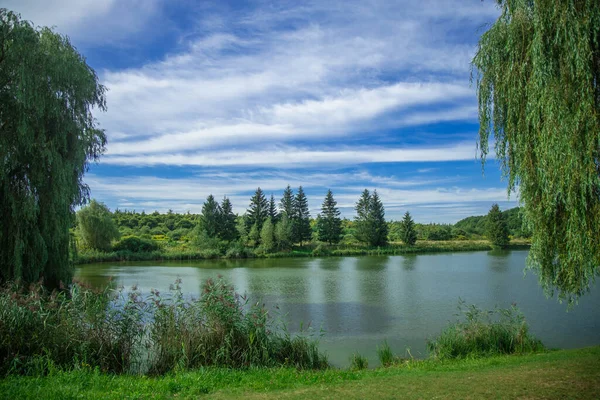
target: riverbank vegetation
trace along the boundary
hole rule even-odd
[[[206,281],[199,300],[183,298],[176,282],[172,294],[153,293],[142,295],[137,288],[127,292],[118,288],[97,292],[78,284],[72,285],[69,292],[46,292],[39,284],[28,289],[13,286],[5,287],[0,294],[0,353],[3,376],[0,380],[0,393],[7,398],[62,398],[69,397],[102,398],[151,398],[213,396],[220,398],[245,397],[304,397],[338,396],[348,392],[360,398],[377,398],[394,393],[390,388],[398,386],[415,398],[431,395],[461,398],[467,393],[479,393],[483,396],[511,393],[527,395],[584,398],[598,389],[600,347],[567,351],[546,351],[538,341],[527,333],[527,324],[516,308],[491,313],[462,305],[463,317],[443,330],[430,344],[430,357],[423,360],[413,359],[409,352],[395,353],[386,342],[376,348],[381,366],[370,370],[365,358],[358,354],[351,355],[352,364],[346,370],[331,367],[310,336],[290,336],[277,328],[262,306],[236,296],[231,287],[222,281]],[[580,382],[575,390],[572,382]]]
[[[270,315],[263,305],[236,294],[230,285],[220,279],[204,281],[199,299],[185,298],[177,280],[168,293],[151,292],[144,294],[135,287],[127,291],[122,288],[109,288],[99,291],[74,282],[67,291],[47,291],[39,283],[26,288],[17,284],[6,286],[0,293],[0,374],[44,375],[55,370],[69,370],[89,367],[107,373],[142,373],[153,375],[208,366],[231,368],[270,367],[292,367],[300,369],[322,369],[328,367],[327,357],[318,351],[316,339],[307,334],[291,335],[282,327],[283,322]]]
[[[63,371],[89,369],[112,374],[142,374],[151,376],[210,367],[238,369],[284,367],[318,370],[330,368],[326,355],[318,350],[318,339],[311,330],[291,336],[285,329],[285,321],[280,321],[262,305],[234,292],[233,288],[220,278],[216,280],[209,279],[202,284],[200,297],[196,299],[183,297],[179,280],[175,282],[167,294],[153,290],[144,294],[136,286],[128,290],[109,286],[102,290],[96,290],[74,282],[67,290],[49,291],[38,283],[25,288],[17,284],[5,286],[0,293],[0,376],[25,375],[38,376]],[[530,335],[524,318],[517,309],[497,310],[499,319],[472,306],[465,312],[466,320],[453,323],[428,344],[432,359],[472,358],[501,354],[517,354],[544,351],[543,345]],[[385,341],[377,350],[382,366],[405,362],[395,354]],[[367,369],[367,359],[358,353],[351,356],[351,369]]]
[[[490,216],[470,217],[454,224],[416,224],[408,211],[401,221],[386,221],[384,204],[376,191],[365,190],[356,203],[354,220],[342,218],[333,194],[330,189],[325,197],[319,214],[314,218],[309,214],[306,195],[300,186],[296,194],[289,186],[284,191],[278,207],[273,194],[269,199],[259,187],[250,200],[247,211],[241,215],[235,215],[229,198],[224,198],[219,204],[211,194],[204,203],[201,214],[150,213],[116,210],[112,213],[104,206],[94,201],[77,213],[89,216],[91,209],[104,214],[96,218],[104,222],[94,225],[94,234],[86,234],[85,218],[77,217],[77,225],[72,231],[72,244],[75,263],[84,263],[108,261],[181,260],[192,259],[276,257],[387,255],[451,251],[490,250],[497,247],[523,248],[528,245],[527,233],[517,207],[503,212],[498,209],[493,213],[494,223],[489,225]],[[109,249],[106,245],[106,237],[118,238]],[[502,237],[504,241],[500,244],[495,237]]]

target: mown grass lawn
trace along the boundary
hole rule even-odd
[[[158,399],[162,398],[251,399],[392,399],[396,398],[417,399],[428,398],[449,399],[510,398],[543,399],[600,399],[600,346],[584,349],[555,351],[521,356],[504,356],[473,360],[442,362],[428,360],[412,362],[401,366],[365,371],[331,370],[320,372],[301,372],[291,369],[258,369],[239,371],[213,368],[191,372],[184,372],[156,378],[133,376],[112,376],[83,370],[37,378],[27,377],[11,377],[0,380],[0,396],[4,399],[70,399],[81,398],[104,399]]]

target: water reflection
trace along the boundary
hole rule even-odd
[[[116,276],[111,285],[137,285],[146,293],[153,287],[164,292],[177,278],[181,278],[184,293],[198,296],[203,282],[220,274],[235,286],[239,293],[247,293],[252,300],[264,301],[274,314],[284,317],[293,331],[299,330],[300,322],[327,330],[321,345],[335,364],[346,364],[349,352],[358,351],[369,356],[371,362],[376,364],[375,347],[385,339],[400,353],[408,346],[415,355],[425,355],[425,339],[437,334],[455,315],[458,297],[487,310],[497,306],[506,307],[516,301],[530,322],[532,332],[537,335],[550,347],[578,347],[600,344],[600,316],[597,310],[600,305],[600,291],[594,289],[580,300],[580,305],[567,314],[565,305],[558,304],[556,299],[547,299],[533,274],[523,275],[527,251],[505,251],[403,256],[308,259],[218,260],[195,262],[143,263],[86,265],[77,269],[77,278],[99,287],[109,284],[109,276]]]

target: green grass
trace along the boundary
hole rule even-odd
[[[480,398],[551,398],[593,399],[600,393],[600,346],[582,349],[556,351],[524,355],[498,356],[486,358],[445,361],[433,360],[413,361],[388,368],[358,371],[329,369],[324,371],[299,371],[289,368],[236,370],[209,368],[152,378],[140,376],[106,375],[85,369],[71,372],[59,372],[43,377],[10,377],[0,380],[0,399],[60,399],[83,398],[97,399],[196,398],[219,399],[304,399],[325,398],[336,399],[447,398],[451,399]]]

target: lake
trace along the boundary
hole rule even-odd
[[[525,315],[533,333],[550,348],[573,348],[600,344],[600,291],[596,286],[570,310],[554,298],[547,298],[538,284],[537,276],[532,272],[523,272],[528,251],[500,251],[401,256],[227,260],[208,260],[188,262],[155,262],[111,263],[84,265],[76,268],[76,277],[95,286],[105,286],[112,275],[116,283],[128,287],[136,283],[143,292],[149,292],[152,287],[164,292],[177,278],[181,278],[184,293],[198,296],[203,280],[221,275],[235,286],[238,292],[264,302],[277,318],[285,318],[291,331],[297,331],[301,324],[326,331],[319,344],[335,366],[346,366],[350,353],[359,352],[368,357],[370,365],[377,365],[376,347],[386,339],[396,354],[405,355],[408,347],[413,357],[426,358],[426,338],[437,335],[448,322],[455,320],[459,298],[486,310],[497,306],[505,308],[515,302]]]

